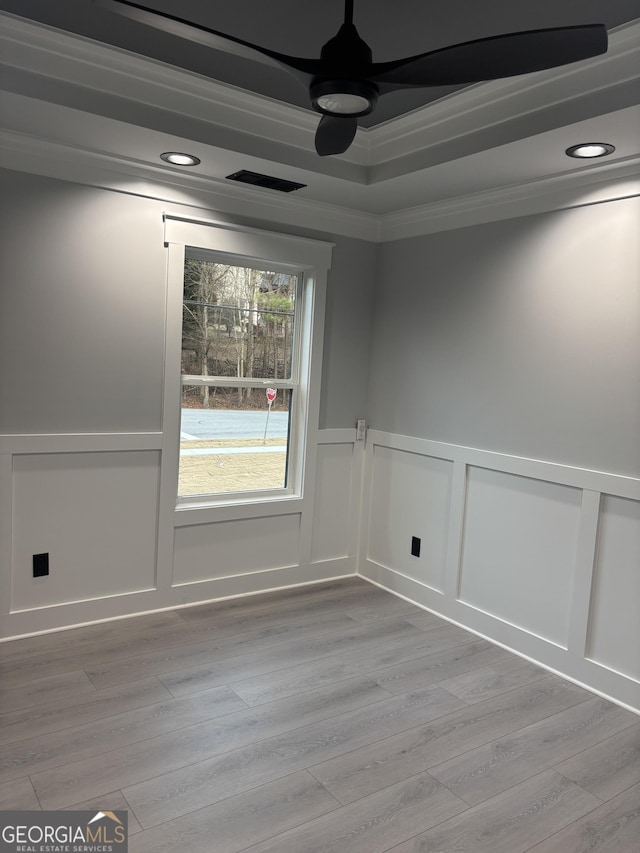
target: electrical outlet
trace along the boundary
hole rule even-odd
[[[411,555],[416,557],[420,557],[421,539],[412,535],[411,548]]]
[[[33,554],[33,577],[35,578],[47,576],[49,575],[49,553]]]
[[[363,419],[358,419],[356,425],[356,441],[364,441],[366,434],[366,421]]]

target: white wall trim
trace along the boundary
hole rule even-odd
[[[588,640],[595,608],[593,579],[604,494],[640,502],[640,479],[412,437],[370,430],[366,450],[362,514],[362,540],[357,574],[394,593],[599,694],[640,713],[640,681],[616,669],[614,660],[604,664],[588,657]],[[448,504],[444,591],[436,590],[426,581],[434,571],[434,565],[406,562],[409,572],[404,567],[407,530],[397,530],[396,545],[380,545],[375,536],[376,525],[385,524],[384,505],[378,493],[374,502],[376,448],[385,448],[383,472],[388,475],[388,449],[451,461],[451,486]],[[539,613],[541,598],[525,608],[520,592],[521,582],[510,578],[519,571],[513,538],[505,535],[505,552],[498,531],[510,521],[486,514],[486,502],[497,507],[541,508],[544,525],[538,528],[512,517],[526,532],[534,529],[546,538],[546,551],[552,553],[560,542],[564,556],[556,589],[545,589],[547,595],[559,594],[560,617]],[[478,512],[479,502],[484,504],[479,521],[489,518],[493,532],[480,545],[479,553],[469,550],[478,544],[478,520],[469,522],[469,513]],[[485,469],[506,476],[476,481],[475,503],[469,506],[468,479],[472,470]],[[484,578],[490,589],[503,578],[506,590],[498,586],[489,600],[497,602],[488,609],[484,601],[474,602],[479,578]],[[561,530],[551,519],[555,519],[563,501],[570,501],[564,506],[575,507],[575,495],[567,494],[565,486],[581,491],[579,509],[562,510],[567,523]],[[494,558],[502,552],[507,555],[512,570],[495,572]],[[462,599],[463,577],[474,582],[471,600]],[[514,486],[528,496],[521,504],[514,504]],[[627,618],[625,635],[632,644],[636,631]],[[527,479],[552,485],[540,489],[524,485]],[[495,499],[495,489],[508,488],[507,497]],[[554,574],[540,573],[551,584],[555,583]],[[629,563],[628,543],[620,558]],[[383,516],[373,518],[373,506]],[[413,514],[420,527],[420,514]],[[615,626],[616,613],[610,614]]]
[[[567,680],[636,714],[640,714],[640,710],[634,702],[636,697],[631,696],[631,702],[627,702],[609,693],[599,689],[587,681],[570,676],[565,672],[546,663],[542,662],[536,657],[524,653],[511,645],[498,641],[490,633],[486,633],[471,627],[466,623],[438,612],[432,608],[420,603],[410,596],[393,589],[381,582],[360,574],[367,582],[419,607],[427,612],[436,613],[440,618],[465,630],[526,660],[543,668],[551,673]]]
[[[12,562],[13,499],[13,459],[11,453],[3,452],[0,456],[0,638],[5,631],[1,624],[8,613],[12,599],[13,574],[11,570]]]
[[[362,482],[364,454],[364,441],[356,441],[356,428],[329,428],[317,430],[313,440],[318,450],[322,447],[343,446],[350,448],[350,470],[348,480],[349,498],[344,521],[348,530],[345,558],[314,558],[313,549],[309,554],[312,565],[325,565],[336,560],[340,563],[343,559],[348,559],[348,564],[353,566],[354,574],[358,559],[360,542],[359,533],[360,533]],[[313,539],[313,530],[309,539]],[[327,535],[331,536],[330,530]]]
[[[519,184],[444,200],[387,214],[380,216],[380,241],[386,242],[510,218],[613,201],[640,195],[640,157],[634,157],[608,165],[603,163],[597,167],[588,167],[578,172],[570,172]]]
[[[24,453],[88,453],[146,449],[159,450],[173,456],[172,448],[153,435],[152,446],[140,445],[136,433],[124,436],[108,434],[74,435],[2,436],[6,443],[0,455],[0,566],[0,599],[2,603],[0,641],[44,633],[211,601],[318,583],[342,577],[353,576],[356,572],[356,528],[347,553],[343,556],[304,562],[305,553],[296,564],[236,573],[223,577],[185,582],[174,582],[173,575],[174,533],[180,528],[251,519],[307,514],[313,522],[312,497],[285,497],[268,502],[240,503],[176,511],[173,490],[163,483],[159,497],[156,587],[77,601],[65,602],[10,612],[12,566],[12,456]],[[354,443],[355,429],[313,430],[309,440],[314,446]],[[348,516],[358,515],[360,493],[355,489],[346,503]],[[351,477],[357,483],[361,474],[355,452]],[[311,529],[301,535],[311,536]]]
[[[287,496],[270,498],[268,502],[260,499],[250,500],[239,499],[235,501],[217,505],[210,504],[201,506],[191,504],[174,507],[174,527],[189,527],[214,523],[252,518],[264,518],[294,514],[301,514],[309,507],[305,497],[286,495]]]
[[[160,103],[178,115],[202,120],[203,114],[216,114],[215,123],[275,142],[287,141],[287,145],[309,151],[318,119],[307,110],[255,95],[148,58],[2,12],[2,60],[11,67],[76,85],[80,79],[83,84],[100,92],[120,96],[125,91],[129,100],[146,105]],[[632,22],[611,30],[607,54],[567,66],[510,79],[478,84],[371,130],[359,129],[355,144],[338,159],[346,164],[375,165],[415,153],[428,147],[538,112],[552,105],[567,105],[573,100],[606,90],[637,78],[640,23]]]
[[[542,460],[523,457],[414,437],[399,435],[371,429],[369,433],[369,444],[404,450],[474,466],[496,470],[583,489],[588,489],[640,501],[640,479],[607,472],[596,471]]]
[[[157,432],[50,434],[0,434],[0,453],[15,454],[50,453],[71,453],[146,450],[160,450],[162,446],[162,432]]]
[[[567,650],[520,628],[461,602],[451,606],[442,595],[387,567],[366,560],[359,565],[358,576],[464,629],[591,691],[640,715],[640,685],[632,679],[586,658],[570,657]]]
[[[62,603],[35,610],[17,611],[5,617],[7,630],[0,639],[0,643],[95,624],[159,612],[233,598],[257,595],[303,586],[310,586],[345,577],[353,577],[356,573],[353,561],[346,558],[340,560],[330,560],[314,565],[313,577],[309,578],[305,567],[296,566],[279,568],[246,575],[237,575],[219,579],[176,585],[167,590],[144,590],[79,602]],[[267,577],[270,583],[262,585]]]
[[[324,429],[319,429],[315,431],[315,439],[318,444],[350,444],[356,442],[356,432],[355,428],[326,428]]]
[[[534,115],[552,106],[563,105],[564,109],[575,99],[599,93],[638,78],[640,65],[640,22],[633,21],[610,31],[608,53],[584,61],[532,74],[475,84],[445,97],[433,104],[377,126],[370,131],[370,164],[378,165],[448,143],[474,132],[499,127],[512,120]]]
[[[3,62],[13,68],[66,83],[83,85],[99,92],[126,98],[141,105],[162,104],[164,109],[175,113],[179,122],[185,117],[209,122],[213,128],[219,125],[230,127],[243,133],[280,143],[285,139],[287,146],[311,151],[318,118],[308,110],[263,97],[157,60],[31,21],[24,20],[7,13],[0,13]],[[368,158],[367,132],[361,130],[349,152],[339,159],[356,164],[365,163]]]
[[[243,226],[232,223],[194,217],[183,213],[164,212],[164,234],[165,244],[174,243],[193,246],[214,251],[232,253],[238,249],[236,236],[241,235],[240,239],[244,245],[245,254],[288,266],[326,271],[331,267],[331,260],[334,243],[267,230]]]
[[[379,238],[380,221],[377,215],[315,201],[309,201],[258,187],[251,188],[210,177],[181,172],[102,152],[90,151],[46,139],[6,130],[0,130],[0,150],[3,168],[11,169],[156,200],[175,205],[181,205],[202,210],[262,219],[274,224],[290,225],[372,241]]]
[[[582,495],[582,503],[579,535],[571,599],[568,646],[572,653],[581,658],[586,657],[592,590],[593,573],[594,573],[601,499],[601,492],[584,489]]]
[[[522,77],[478,84],[371,130],[359,130],[354,145],[345,154],[320,163],[311,150],[317,118],[307,110],[272,101],[161,63],[9,15],[0,13],[3,60],[18,74],[39,74],[43,80],[52,79],[73,89],[80,79],[88,91],[133,105],[159,105],[167,116],[175,118],[174,135],[180,136],[179,121],[186,118],[226,132],[224,147],[260,157],[259,143],[267,139],[272,160],[326,177],[360,185],[385,181],[416,168],[416,156],[429,166],[435,150],[455,140],[464,145],[480,132],[494,134],[488,147],[504,144],[503,129],[511,123],[528,123],[521,136],[541,132],[537,117],[550,108],[563,111],[590,98],[609,96],[620,88],[632,89],[640,66],[640,22],[635,21],[611,31],[609,53],[583,62]],[[4,167],[208,210],[214,210],[373,241],[389,241],[503,219],[621,198],[639,194],[639,159],[589,165],[579,171],[395,211],[383,215],[242,186],[212,176],[206,177],[99,150],[85,150],[48,138],[45,127],[36,136],[8,131],[0,134],[0,149]],[[125,109],[122,121],[136,123]]]
[[[467,466],[465,462],[458,460],[453,463],[452,483],[449,513],[449,522],[445,576],[444,595],[456,600],[460,595],[459,582],[464,530],[464,509],[466,500],[467,482]]]
[[[308,201],[257,188],[250,189],[190,173],[180,173],[99,152],[89,151],[0,129],[0,153],[5,168],[151,199],[196,210],[257,218],[270,222],[376,242],[386,242],[510,218],[606,202],[640,195],[640,158],[634,157],[608,164],[592,165],[577,171],[448,199],[379,215],[318,202]]]
[[[164,286],[165,305],[164,358],[162,413],[163,432],[162,437],[162,452],[160,461],[157,524],[156,575],[156,587],[161,590],[170,590],[173,578],[175,528],[174,523],[176,499],[178,487],[180,435],[180,373],[183,290],[171,286],[173,281],[184,279],[185,250],[183,246],[166,247],[166,266]]]

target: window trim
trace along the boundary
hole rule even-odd
[[[246,506],[246,518],[254,512],[262,516],[261,505],[285,500],[302,501],[312,484],[315,459],[315,434],[318,427],[327,272],[331,263],[332,244],[273,232],[174,214],[164,214],[165,244],[168,252],[167,293],[167,312],[163,441],[162,493],[175,512],[205,511],[205,516],[212,521],[225,507]],[[180,356],[182,341],[182,307],[184,288],[184,264],[187,247],[226,257],[238,266],[254,264],[262,269],[271,265],[283,271],[299,275],[299,323],[295,334],[300,336],[299,374],[297,381],[224,378],[224,384],[236,387],[242,385],[287,388],[295,387],[293,398],[292,427],[289,440],[289,480],[286,488],[182,497],[177,499],[180,434],[180,405],[182,384],[202,384],[202,377],[183,377],[180,373]],[[221,380],[207,377],[207,384],[222,384]]]

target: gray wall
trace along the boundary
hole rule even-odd
[[[2,176],[2,222],[3,250],[0,265],[0,433],[108,432],[161,430],[165,272],[161,207],[153,202],[25,174],[6,172]]]
[[[375,246],[364,241],[288,229],[336,243],[328,290],[320,427],[349,427],[366,411],[370,425],[383,430],[619,473],[639,474],[640,462],[637,437],[640,419],[639,316],[639,249],[640,199],[626,200],[474,227]],[[4,172],[2,176],[2,254],[0,258],[0,433],[24,433],[160,430],[165,263],[161,216],[166,203],[20,173]],[[372,293],[378,280],[374,323],[372,329]]]
[[[397,241],[382,246],[374,323],[368,407],[369,425],[380,430],[622,474],[640,475],[640,249],[640,199],[634,198]]]
[[[334,238],[333,262],[328,284],[323,367],[323,385],[320,412],[320,428],[354,427],[357,419],[366,417],[366,400],[370,353],[376,269],[378,246],[369,242],[341,237]]]
[[[179,206],[17,172],[0,171],[2,197],[0,229],[4,243],[0,261],[0,433],[130,432],[161,429],[166,252],[163,246],[162,212]],[[350,427],[365,410],[372,309],[371,285],[376,246],[362,241],[288,228],[289,232],[336,243],[329,278],[320,427]],[[272,224],[248,219],[247,224],[273,229]]]

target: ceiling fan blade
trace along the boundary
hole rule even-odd
[[[323,114],[317,129],[315,139],[315,147],[318,154],[324,156],[342,153],[348,149],[354,139],[357,128],[357,119],[348,117],[337,117]]]
[[[381,91],[412,87],[467,84],[544,70],[605,53],[607,49],[607,32],[604,24],[587,25],[527,31],[497,36],[468,42],[400,60],[372,65],[370,79],[381,86]]]
[[[112,12],[178,37],[216,49],[229,51],[231,42],[234,54],[250,59],[261,61],[273,66],[297,72],[296,76],[308,85],[311,78],[320,72],[322,66],[319,60],[315,60],[288,56],[251,43],[239,38],[184,19],[172,14],[158,11],[132,0],[94,0],[98,5]]]

